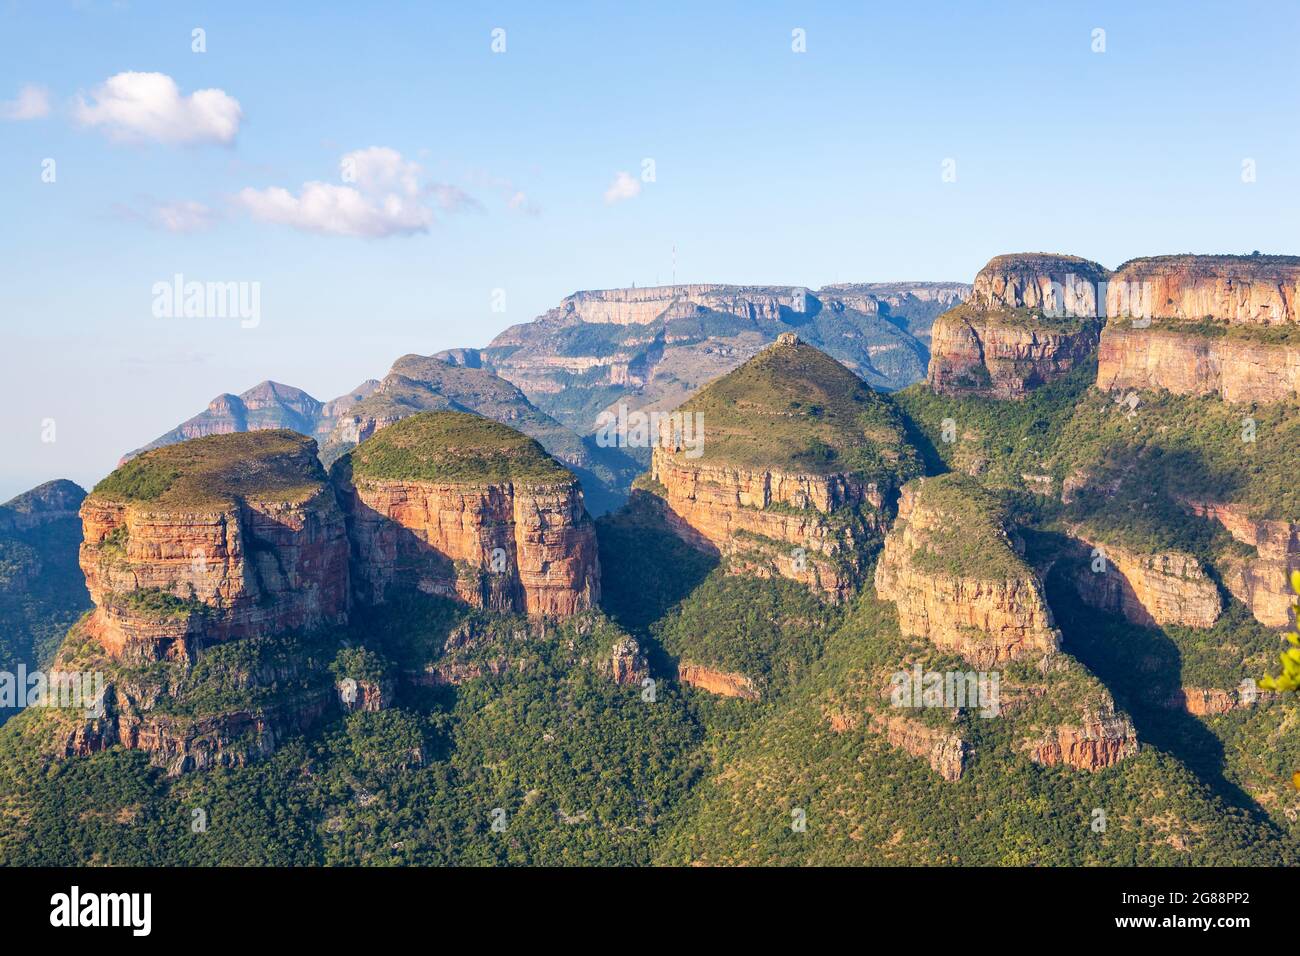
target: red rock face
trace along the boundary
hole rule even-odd
[[[1004,399],[1021,399],[1032,390],[1067,373],[1097,349],[1100,323],[1086,323],[1078,330],[1066,331],[1008,325],[992,317],[945,315],[936,320],[932,331],[931,358],[928,375],[929,384],[937,392],[950,395],[976,395]]]
[[[184,512],[153,510],[141,504],[124,504],[88,497],[81,508],[84,535],[79,559],[96,608],[89,628],[113,656],[152,659],[189,656],[195,645],[345,622],[348,603],[348,552],[343,520],[332,491],[327,487],[303,503],[250,501],[210,511]],[[201,606],[201,614],[161,616],[133,608],[130,593],[153,588]]]
[[[1174,624],[1200,628],[1211,628],[1220,615],[1223,606],[1217,587],[1193,555],[1178,551],[1144,554],[1080,537],[1086,548],[1103,550],[1106,560],[1105,570],[1095,572],[1090,564],[1076,574],[1077,591],[1085,602],[1100,609],[1123,614],[1128,621],[1147,627]]]
[[[1216,395],[1230,403],[1284,401],[1300,395],[1300,347],[1270,344],[1220,337],[1211,337],[1164,329],[1135,329],[1109,324],[1102,332],[1098,354],[1098,387],[1108,390],[1163,389],[1179,395]]]
[[[744,674],[723,671],[705,666],[683,662],[678,665],[678,680],[720,696],[757,700],[761,698],[761,693],[752,680]]]
[[[733,570],[760,575],[777,575],[801,582],[832,601],[841,601],[851,594],[859,582],[853,569],[858,542],[852,527],[837,527],[827,518],[830,511],[862,505],[870,526],[882,531],[883,493],[877,485],[848,474],[819,476],[780,473],[772,470],[748,470],[694,461],[657,446],[652,456],[652,478],[664,488],[665,519],[678,534],[699,547],[731,558]]]
[[[1111,702],[1103,701],[1085,710],[1081,724],[1059,726],[1028,746],[1029,755],[1032,760],[1045,766],[1066,765],[1080,770],[1097,771],[1113,765],[1137,753],[1138,745],[1137,735],[1129,718],[1124,715],[1117,715]]]
[[[1123,265],[1111,276],[1106,295],[1106,315],[1196,321],[1210,316],[1235,324],[1282,325],[1300,323],[1300,257],[1164,256],[1133,260]]]
[[[994,257],[977,275],[969,303],[937,318],[932,331],[928,383],[937,392],[952,395],[976,395],[1005,399],[1021,399],[1030,391],[1065,374],[1096,351],[1106,270],[1098,264],[1077,257],[1042,254],[1019,254]]]
[[[1230,592],[1247,606],[1258,621],[1268,627],[1285,627],[1291,623],[1294,598],[1288,584],[1291,570],[1300,568],[1300,523],[1274,519],[1252,519],[1244,506],[1207,501],[1187,501],[1188,505],[1195,513],[1219,522],[1238,541],[1255,548],[1257,557],[1229,556],[1218,561],[1224,583]]]
[[[553,483],[445,483],[364,479],[340,488],[357,557],[356,580],[358,597],[368,603],[381,603],[393,587],[413,586],[427,592],[456,596],[474,606],[565,618],[598,605],[599,571],[594,525],[583,506],[582,493],[576,480]]]
[[[916,557],[927,550],[930,532],[950,526],[953,519],[943,512],[934,511],[919,500],[919,481],[906,485],[900,498],[898,519],[888,535],[876,568],[875,585],[879,597],[896,603],[902,634],[926,639],[940,649],[956,652],[981,669],[1021,659],[1037,659],[1058,649],[1060,640],[1040,582],[1027,565],[1020,576],[995,580],[932,571],[918,566]],[[1010,548],[1008,541],[990,542],[990,547]]]
[[[1098,386],[1107,389],[1164,389],[1176,394],[1217,395],[1229,402],[1273,402],[1300,396],[1300,347],[1228,335],[1207,335],[1194,328],[1183,331],[1180,326],[1212,319],[1229,326],[1294,326],[1300,322],[1300,257],[1165,256],[1128,262],[1113,275],[1107,291],[1107,315],[1131,322],[1114,322],[1104,330],[1099,351]],[[1155,320],[1161,327],[1141,328]]]

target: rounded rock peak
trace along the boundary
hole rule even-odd
[[[785,332],[779,334],[776,341],[776,345],[795,346],[801,345],[801,341],[795,333],[791,332]]]
[[[970,300],[976,307],[984,309],[1027,309],[1064,310],[1070,315],[1097,316],[1099,303],[1105,298],[1098,295],[1100,284],[1105,282],[1109,274],[1108,270],[1098,263],[1072,255],[1041,253],[1020,253],[995,256],[976,275]]]

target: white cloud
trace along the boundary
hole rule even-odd
[[[284,188],[254,189],[245,187],[235,199],[255,220],[287,225],[300,230],[324,235],[375,238],[426,232],[435,218],[426,200],[431,190],[422,184],[422,168],[416,163],[405,159],[395,150],[383,147],[372,147],[346,154],[339,163],[343,185],[313,181],[305,183],[297,196]]]
[[[158,204],[153,211],[153,218],[157,225],[171,233],[186,234],[205,231],[211,227],[215,218],[213,211],[202,203],[195,201],[175,201]]]
[[[133,205],[121,203],[114,204],[113,213],[121,220],[143,224],[175,234],[189,234],[208,231],[220,217],[215,211],[201,202],[190,200],[181,200],[161,202],[143,197]]]
[[[440,209],[449,212],[464,212],[468,211],[481,212],[485,211],[484,206],[480,201],[454,185],[444,184],[436,184],[429,189]]]
[[[637,197],[641,191],[641,182],[625,171],[619,171],[614,180],[604,193],[604,200],[606,204],[612,204]]]
[[[16,121],[37,119],[47,116],[50,111],[50,100],[48,91],[43,87],[37,85],[29,84],[23,86],[14,100],[0,102],[0,118]]]
[[[508,207],[512,210],[520,212],[530,216],[538,216],[541,212],[540,207],[527,196],[526,193],[520,190],[515,192],[509,196],[507,203]]]
[[[76,118],[84,125],[103,128],[112,138],[130,141],[153,141],[182,144],[209,142],[228,144],[234,140],[242,118],[242,110],[238,101],[219,89],[204,89],[183,97],[173,78],[161,73],[124,72],[112,76],[90,93],[90,102],[79,95],[75,111]]]

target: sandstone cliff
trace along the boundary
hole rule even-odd
[[[750,677],[744,674],[724,671],[703,665],[686,662],[680,662],[677,667],[677,678],[681,682],[720,696],[756,700],[760,699],[761,692]]]
[[[531,440],[496,422],[461,412],[436,412],[407,417],[361,445],[336,465],[335,472],[356,558],[355,586],[359,600],[380,604],[394,586],[458,597],[476,607],[566,618],[599,603],[599,572],[594,525],[585,510],[579,482]]]
[[[1103,333],[1099,353],[1098,386],[1107,389],[1165,389],[1176,394],[1214,394],[1230,402],[1271,402],[1295,397],[1300,391],[1300,321],[1296,307],[1300,278],[1300,258],[1276,256],[1195,256],[1185,255],[1132,260],[1115,271],[1107,292],[1107,313],[1112,319]]]
[[[1234,403],[1283,401],[1300,395],[1300,346],[1255,342],[1218,335],[1208,336],[1166,328],[1135,329],[1121,324],[1109,324],[1103,331],[1098,352],[1098,387],[1109,390],[1162,389],[1182,395],[1217,395],[1225,401]]]
[[[898,518],[888,535],[875,574],[875,587],[880,598],[895,602],[903,635],[922,638],[941,649],[957,653],[979,668],[999,666],[1015,660],[1037,659],[1058,649],[1060,640],[1038,576],[1021,560],[1001,523],[1000,511],[989,495],[964,476],[948,475],[918,480],[904,486],[899,502]]]
[[[218,436],[167,446],[133,460],[97,486],[81,507],[84,531],[80,561],[95,608],[89,629],[113,656],[141,659],[186,658],[202,646],[245,637],[341,623],[346,619],[348,596],[348,555],[343,518],[315,455],[315,442],[285,430]]]
[[[1006,399],[1020,399],[1029,391],[1064,374],[1090,357],[1097,347],[1102,303],[1099,299],[1107,271],[1099,265],[1077,257],[1041,254],[1019,254],[994,257],[977,275],[970,300],[936,319],[931,334],[931,358],[927,377],[932,388],[944,394],[970,394]]]
[[[1300,323],[1300,256],[1240,256],[1172,255],[1134,259],[1121,265],[1111,277],[1106,296],[1106,315],[1123,317],[1199,321],[1209,316],[1232,324],[1281,325]]]
[[[1217,521],[1238,541],[1254,549],[1254,557],[1233,554],[1223,555],[1217,561],[1226,588],[1247,607],[1258,621],[1268,627],[1286,627],[1291,621],[1291,608],[1294,598],[1288,584],[1291,571],[1300,567],[1300,523],[1282,520],[1253,519],[1245,506],[1209,501],[1193,500],[1186,503],[1195,513]]]
[[[1104,700],[1091,704],[1084,709],[1079,723],[1062,724],[1026,745],[1031,760],[1046,766],[1064,765],[1087,771],[1095,771],[1111,766],[1138,752],[1138,740],[1131,721],[1126,715],[1116,713],[1108,695]]]
[[[1076,529],[1075,535],[1091,553],[1103,552],[1105,560],[1103,570],[1092,570],[1103,565],[1095,559],[1082,564],[1075,576],[1077,589],[1084,602],[1100,609],[1121,614],[1132,623],[1150,627],[1174,624],[1200,628],[1210,628],[1220,616],[1222,603],[1217,587],[1193,555],[1176,551],[1153,554],[1142,554],[1104,542]]]
[[[891,404],[830,358],[791,335],[701,392],[677,412],[696,430],[697,445],[675,439],[667,428],[654,448],[648,490],[662,498],[666,522],[687,541],[728,557],[732,571],[786,576],[833,600],[842,600],[860,583],[863,563],[872,544],[883,532],[899,480],[920,470],[915,454],[903,437],[902,426]]]

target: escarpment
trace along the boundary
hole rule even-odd
[[[1300,568],[1300,523],[1285,520],[1252,518],[1246,506],[1206,500],[1190,500],[1186,503],[1194,513],[1219,522],[1235,540],[1254,550],[1254,555],[1225,554],[1216,559],[1225,587],[1248,608],[1258,621],[1268,627],[1283,627],[1290,623],[1294,596],[1287,583],[1293,570]]]
[[[80,559],[95,610],[69,633],[55,661],[56,670],[101,675],[105,682],[85,716],[61,713],[54,720],[63,754],[85,754],[116,744],[150,753],[150,761],[175,773],[215,766],[237,766],[270,753],[284,736],[306,730],[330,705],[329,681],[297,636],[347,622],[349,571],[344,521],[311,440],[286,429],[216,435],[161,447],[132,459],[97,486],[81,505],[84,533]]]
[[[732,571],[783,576],[801,582],[831,600],[843,600],[861,581],[863,562],[883,533],[897,485],[920,470],[914,450],[904,441],[901,423],[888,399],[873,392],[840,364],[790,334],[738,369],[709,386],[665,420],[653,456],[648,491],[662,499],[665,521],[687,541],[726,557]]]
[[[1078,722],[1063,723],[1045,732],[1041,737],[1028,741],[1025,746],[1032,761],[1049,767],[1063,765],[1082,770],[1095,771],[1114,765],[1138,752],[1138,740],[1130,718],[1115,711],[1113,702],[1107,694],[1101,701],[1091,703],[1085,707]]]
[[[1019,399],[1035,388],[1065,374],[1095,353],[1103,314],[1106,270],[1097,263],[1071,256],[1040,254],[1019,254],[994,257],[977,275],[969,301],[937,318],[931,331],[931,358],[927,377],[933,390],[950,395],[977,395],[1005,399]]]
[[[1077,590],[1085,602],[1100,609],[1122,614],[1130,622],[1148,627],[1172,624],[1198,628],[1210,628],[1221,615],[1222,603],[1217,586],[1193,555],[1177,551],[1143,554],[1109,543],[1076,529],[1075,536],[1094,556],[1091,561],[1079,563],[1075,576]]]
[[[348,552],[343,517],[310,440],[285,429],[215,436],[164,447],[135,458],[97,486],[81,505],[84,534],[80,560],[95,609],[88,628],[112,656],[145,660],[189,657],[196,648],[235,639],[345,622],[348,605]]]
[[[599,599],[599,571],[594,525],[586,511],[579,482],[530,439],[498,423],[476,415],[451,411],[424,413],[405,418],[358,446],[334,466],[356,559],[355,588],[360,601],[381,604],[393,588],[408,587],[457,598],[477,607],[564,618],[595,606]]]
[[[1060,636],[1036,574],[1019,556],[1001,523],[1001,512],[990,495],[965,476],[953,474],[917,480],[903,487],[896,522],[888,535],[875,574],[875,588],[881,598],[896,603],[902,634],[927,640],[940,649],[955,652],[981,668],[999,666],[1015,660],[1040,658],[1059,649]]]
[[[969,477],[953,473],[909,482],[902,490],[897,520],[889,533],[876,568],[875,587],[880,598],[894,603],[902,637],[922,639],[941,652],[956,653],[977,669],[1003,673],[1001,697],[1013,718],[1020,749],[1036,762],[1095,772],[1137,753],[1137,735],[1128,716],[1117,713],[1108,690],[1078,662],[1060,652],[1061,638],[1037,573],[1022,559],[1019,541],[1008,534],[999,502]],[[1009,668],[1019,675],[1013,682],[1005,676]]]
[[[1300,291],[1300,256],[1203,256],[1185,255],[1134,259],[1113,274],[1106,296],[1109,322],[1102,335],[1099,351],[1098,386],[1104,389],[1163,389],[1176,394],[1216,395],[1228,402],[1275,402],[1300,396],[1300,315],[1296,311]]]

